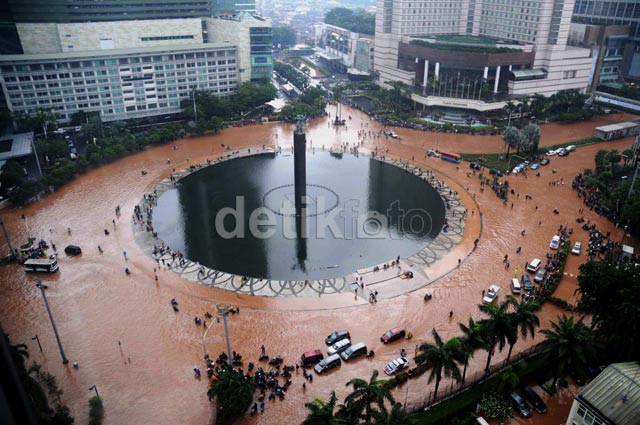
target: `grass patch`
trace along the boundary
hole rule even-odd
[[[412,414],[416,424],[423,425],[433,425],[443,423],[448,423],[447,420],[466,411],[474,410],[476,405],[484,394],[495,389],[499,381],[499,372],[481,384],[472,385],[465,391],[455,396],[432,407],[429,411]],[[520,379],[520,383],[525,383],[530,380],[538,378],[552,369],[549,357],[545,351],[543,351],[518,364],[513,366],[513,369]]]
[[[509,163],[509,159],[503,158],[502,154],[462,154],[463,161],[477,162],[489,169],[495,168],[503,171],[507,170]],[[511,160],[512,165],[517,164],[522,161],[517,158]]]
[[[581,146],[585,146],[605,141],[597,137],[590,137],[587,138],[569,142],[548,146],[538,149],[538,153],[545,153],[550,150],[554,150],[571,145],[573,145],[577,147]]]

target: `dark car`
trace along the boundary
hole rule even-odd
[[[404,328],[400,327],[389,330],[389,331],[386,332],[381,336],[380,341],[384,343],[389,343],[396,340],[403,338],[405,336],[405,332]]]
[[[73,245],[69,245],[64,250],[67,255],[80,255],[82,252],[80,247]]]
[[[534,288],[534,286],[529,276],[525,274],[522,278],[522,285],[524,290],[527,291],[528,291]]]
[[[532,387],[523,387],[523,394],[526,400],[539,414],[547,412],[547,407],[541,398],[535,391]]]
[[[325,338],[325,343],[328,345],[332,345],[341,340],[344,339],[350,338],[350,336],[349,331],[345,330],[341,330],[332,333]]]
[[[524,399],[520,394],[514,392],[509,395],[509,398],[521,416],[525,418],[528,418],[532,416],[532,413],[530,408]]]
[[[475,170],[481,170],[481,168],[482,168],[480,164],[476,162],[471,162],[469,167]]]
[[[492,175],[496,175],[500,177],[502,177],[504,174],[501,170],[493,168],[489,170],[489,173]]]

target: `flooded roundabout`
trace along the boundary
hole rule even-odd
[[[445,339],[460,335],[458,323],[483,317],[476,307],[489,284],[500,285],[504,297],[514,270],[505,270],[502,258],[507,253],[515,266],[545,254],[556,227],[573,223],[581,201],[569,185],[549,187],[549,181],[561,179],[569,183],[575,174],[591,166],[598,148],[625,150],[633,141],[627,140],[579,148],[567,158],[555,158],[557,174],[544,169],[539,177],[512,177],[508,180],[519,196],[507,207],[490,191],[481,191],[480,180],[467,168],[424,156],[425,149],[436,147],[457,152],[497,152],[503,147],[500,138],[445,135],[397,129],[400,141],[376,136],[381,127],[362,113],[344,107],[352,117],[344,128],[333,128],[323,118],[308,124],[309,183],[325,186],[338,193],[350,183],[360,195],[406,192],[407,201],[418,209],[430,192],[439,203],[441,221],[433,220],[433,232],[405,238],[406,245],[377,247],[359,263],[369,245],[357,249],[357,258],[336,263],[349,249],[329,253],[330,259],[317,255],[310,243],[302,269],[295,237],[286,244],[264,249],[258,254],[282,262],[282,269],[249,270],[242,262],[256,262],[240,247],[222,246],[233,262],[223,264],[196,253],[218,252],[204,228],[224,205],[211,199],[211,184],[195,183],[191,189],[184,187],[190,178],[220,169],[221,185],[240,187],[239,173],[230,174],[242,160],[254,180],[245,182],[247,190],[261,177],[250,161],[285,161],[276,169],[286,168],[294,126],[278,124],[226,129],[217,135],[179,140],[176,144],[152,148],[87,173],[44,200],[23,209],[2,211],[3,219],[14,242],[37,236],[64,248],[68,243],[82,246],[83,255],[69,258],[60,252],[58,274],[37,276],[48,286],[47,294],[68,359],[79,364],[78,370],[62,364],[39,291],[18,264],[0,268],[0,321],[15,343],[27,343],[33,360],[55,375],[78,424],[87,422],[89,386],[97,385],[105,405],[105,424],[206,424],[211,420],[212,407],[206,396],[207,379],[194,379],[193,367],[202,367],[204,352],[214,357],[226,350],[223,325],[211,319],[206,326],[195,326],[194,317],[216,312],[216,304],[225,303],[241,311],[228,317],[231,348],[256,363],[263,343],[269,356],[281,355],[287,365],[297,362],[303,352],[324,347],[324,337],[335,330],[349,329],[354,340],[365,342],[376,357],[346,363],[302,388],[303,376],[295,373],[285,399],[267,403],[264,414],[243,419],[240,423],[295,424],[307,417],[304,403],[318,397],[326,400],[333,389],[340,400],[350,391],[344,384],[355,377],[367,379],[406,348],[412,365],[415,345],[429,340],[432,327]],[[569,126],[543,126],[542,146],[589,137],[600,121]],[[433,389],[424,375],[395,389],[392,394],[409,409],[419,407]],[[580,257],[570,257],[559,292],[573,294]],[[385,345],[378,340],[383,332],[401,325],[413,334],[413,340]],[[151,208],[156,239],[135,216],[136,207]],[[612,225],[589,211],[584,215],[604,231],[623,237]],[[481,372],[486,355],[479,351],[469,365],[468,377]],[[540,314],[542,327],[562,312],[548,303]],[[338,180],[330,184],[313,183],[315,155],[320,172]],[[188,189],[193,210],[168,202]],[[185,254],[185,260],[156,250],[162,243]],[[524,351],[541,339],[518,340],[514,352]],[[254,199],[263,200],[268,189],[289,184],[280,181],[256,192]],[[255,154],[265,146],[280,152],[274,159]],[[352,171],[364,180],[357,184],[345,177]],[[370,151],[386,157],[384,164],[370,158]],[[340,160],[327,153],[347,147]],[[400,266],[383,269],[400,254]],[[501,363],[507,351],[496,354],[492,364]],[[348,151],[360,141],[359,158]],[[171,309],[171,298],[179,300],[180,312]],[[342,286],[322,284],[344,278]],[[30,339],[37,334],[44,352]],[[587,234],[577,233],[578,241],[587,242]],[[354,283],[359,276],[363,278],[357,293]],[[413,279],[402,278],[406,271],[414,272]],[[425,303],[422,298],[429,292],[434,297]],[[415,194],[406,181],[417,183]],[[379,302],[368,302],[375,291]],[[377,177],[371,166],[386,174]],[[616,123],[625,117],[606,117]],[[453,385],[444,379],[440,389]],[[213,207],[205,216],[197,211]],[[342,160],[346,169],[334,168]],[[156,193],[158,202],[147,200]],[[120,205],[121,217],[113,212]],[[318,245],[319,254],[328,249]]]

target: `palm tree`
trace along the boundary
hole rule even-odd
[[[482,329],[481,325],[473,320],[472,318],[469,318],[467,327],[461,323],[458,324],[464,335],[462,339],[463,345],[462,349],[466,352],[467,356],[464,362],[464,367],[462,377],[463,384],[465,381],[469,358],[473,357],[473,353],[478,349],[485,347],[485,342],[483,338]]]
[[[545,335],[546,342],[552,347],[552,353],[556,359],[555,363],[557,366],[554,372],[553,386],[555,387],[559,374],[568,366],[578,372],[582,371],[587,364],[595,358],[595,346],[593,332],[590,328],[585,325],[581,317],[576,323],[573,316],[568,317],[565,315],[558,317],[558,322],[551,322],[552,329],[545,329],[540,331]]]
[[[516,330],[520,329],[522,338],[526,339],[528,334],[530,334],[532,338],[535,338],[535,328],[539,326],[540,322],[535,312],[539,311],[541,307],[538,302],[532,301],[533,302],[517,301],[513,296],[508,296],[507,300],[514,308],[514,310],[511,314]],[[515,341],[510,346],[507,358],[507,364],[510,358]]]
[[[481,320],[481,324],[486,330],[485,336],[494,337],[500,351],[503,350],[507,343],[512,346],[516,343],[518,336],[517,331],[517,327],[514,323],[513,316],[508,312],[511,302],[507,299],[498,305],[494,304],[482,305],[478,305],[481,311],[489,316],[489,318]],[[490,352],[485,371],[489,371],[491,352]]]
[[[302,425],[333,425],[337,423],[333,415],[333,412],[336,406],[337,398],[334,391],[332,391],[328,402],[318,398],[314,398],[312,402],[305,403],[305,407],[310,411],[306,419],[302,423]]]
[[[352,422],[357,422],[364,418],[364,422],[369,422],[375,412],[380,412],[387,414],[385,403],[386,399],[393,405],[395,401],[387,385],[388,380],[378,380],[378,371],[374,370],[369,382],[359,378],[355,378],[347,382],[346,386],[353,386],[353,391],[345,397],[345,404],[340,406],[339,416],[346,416],[350,418]]]
[[[434,392],[434,399],[437,399],[438,388],[443,375],[448,378],[453,377],[458,383],[461,379],[460,372],[456,360],[456,350],[460,343],[459,339],[454,338],[444,343],[434,328],[432,334],[434,338],[434,344],[425,343],[419,346],[419,352],[415,359],[416,363],[425,363],[432,369],[428,381],[430,384],[435,378],[436,382]]]
[[[378,424],[397,425],[410,425],[414,423],[412,415],[405,411],[401,403],[397,402],[393,404],[391,412],[388,415],[382,412],[374,412],[372,417],[373,419],[372,423]]]

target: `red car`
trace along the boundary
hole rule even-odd
[[[405,332],[404,328],[400,327],[389,330],[381,336],[380,341],[386,344],[402,338],[405,337]]]

